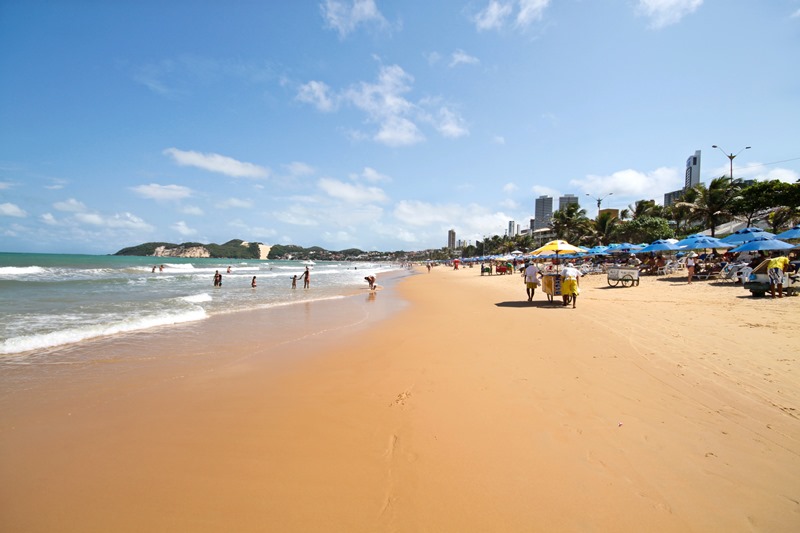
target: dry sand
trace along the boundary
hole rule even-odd
[[[271,342],[260,330],[257,312],[206,321],[201,332],[188,326],[81,347],[110,355],[84,363],[3,367],[0,384],[0,531],[277,531],[414,532],[631,531],[800,531],[800,298],[756,299],[730,281],[687,284],[679,277],[645,277],[637,288],[608,288],[604,274],[584,278],[577,310],[549,304],[540,290],[528,305],[520,276],[479,276],[477,268],[455,271],[441,266],[373,295],[306,308],[306,319],[326,324],[323,332]],[[382,321],[401,299],[410,303]]]

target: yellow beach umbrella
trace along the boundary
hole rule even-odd
[[[542,246],[532,251],[529,255],[533,256],[548,255],[554,252],[557,256],[560,253],[577,253],[586,252],[586,249],[578,246],[572,245],[566,241],[562,240],[554,240],[548,242]]]

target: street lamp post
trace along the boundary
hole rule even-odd
[[[585,194],[596,200],[598,210],[599,210],[601,206],[601,202],[607,197],[614,194],[611,192],[599,197],[595,197],[591,195],[588,193]]]
[[[749,146],[744,147],[735,154],[725,152],[720,146],[716,145],[712,145],[712,148],[716,148],[720,150],[725,156],[729,158],[730,162],[730,177],[733,181],[733,161],[742,151],[752,148]]]

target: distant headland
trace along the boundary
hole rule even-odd
[[[133,256],[203,258],[249,259],[260,260],[294,259],[303,260],[309,259],[322,260],[356,260],[377,259],[376,255],[383,259],[385,254],[374,252],[368,253],[355,248],[338,251],[329,251],[319,247],[306,248],[294,245],[267,245],[257,242],[249,242],[238,239],[233,239],[223,244],[188,242],[179,244],[162,242],[150,242],[122,249],[112,255]]]

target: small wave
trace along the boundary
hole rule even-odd
[[[146,329],[166,325],[197,321],[207,318],[206,312],[202,308],[177,314],[162,314],[150,317],[131,319],[112,323],[91,325],[70,329],[61,330],[43,334],[14,337],[0,342],[0,354],[12,354],[53,347],[69,344],[100,337]]]
[[[13,276],[35,274],[40,274],[46,271],[44,268],[38,266],[18,267],[8,266],[10,267],[0,267],[0,275],[7,276]]]
[[[202,293],[194,295],[182,297],[181,300],[192,303],[199,303],[208,302],[212,300],[211,294],[206,293]]]

